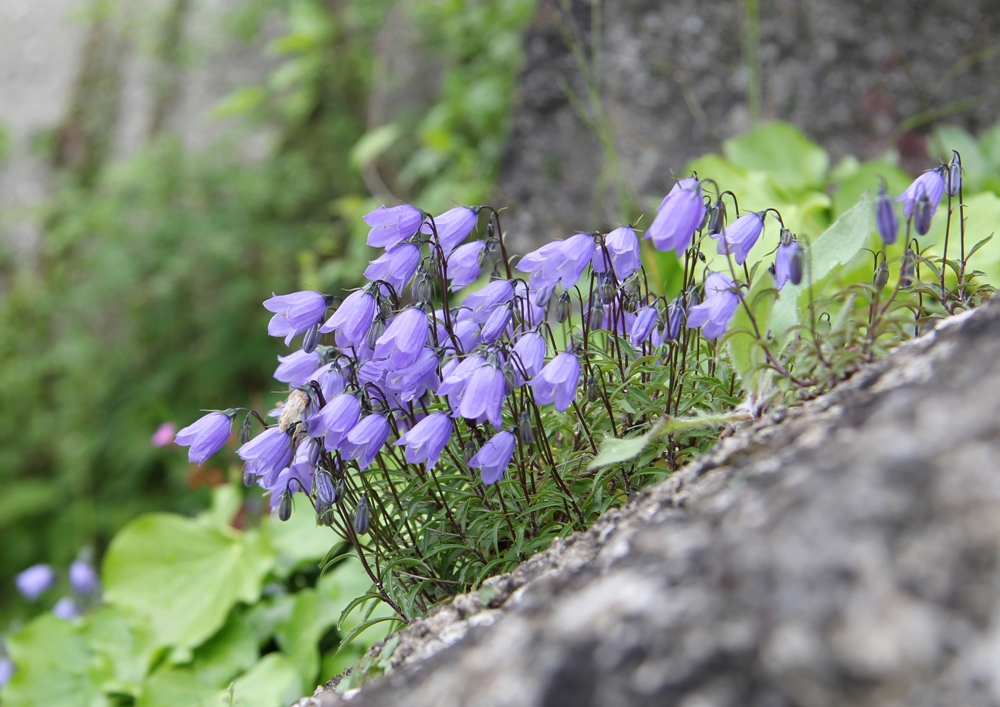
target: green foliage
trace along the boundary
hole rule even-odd
[[[40,615],[8,638],[8,649],[18,671],[4,691],[4,706],[55,704],[69,706],[132,704],[143,707],[190,704],[279,707],[295,700],[317,682],[322,667],[326,673],[355,658],[386,630],[387,624],[368,632],[339,654],[340,640],[362,624],[363,618],[349,612],[354,599],[370,586],[356,559],[342,557],[330,564],[330,571],[317,578],[314,568],[329,546],[330,533],[301,514],[287,524],[272,524],[268,518],[259,528],[240,531],[229,524],[241,504],[236,490],[225,485],[217,490],[213,508],[193,519],[169,514],[141,515],[121,531],[108,550],[103,569],[104,605],[76,620],[66,621],[49,614]]]

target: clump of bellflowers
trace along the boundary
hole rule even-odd
[[[177,433],[177,443],[190,446],[190,461],[201,463],[224,446],[239,414],[244,483],[262,490],[278,520],[306,512],[355,549],[372,581],[373,593],[406,620],[444,597],[512,567],[566,532],[582,528],[643,486],[665,476],[713,442],[714,430],[674,432],[632,462],[588,471],[603,439],[643,434],[665,417],[733,409],[746,395],[724,351],[730,337],[754,336],[771,373],[812,391],[820,368],[836,368],[820,346],[798,345],[787,355],[758,326],[747,294],[759,279],[766,278],[765,296],[783,297],[788,287],[809,284],[810,241],[788,230],[776,209],[747,210],[712,181],[692,175],[676,182],[643,232],[636,224],[565,235],[521,256],[508,253],[498,212],[489,206],[457,206],[435,215],[411,205],[385,205],[365,216],[373,254],[363,284],[349,292],[304,291],[271,296],[263,305],[274,315],[267,331],[290,347],[278,360],[274,378],[288,387],[277,407],[266,415],[234,409],[211,413]],[[944,193],[960,193],[960,163],[924,174],[895,202],[883,186],[876,202],[878,231],[890,247],[898,231],[895,206],[900,201],[908,229],[924,233]],[[665,293],[652,290],[640,251],[643,246],[677,257],[682,276]],[[763,253],[760,245],[772,220],[780,233],[776,249]],[[745,311],[751,324],[734,331],[736,312]],[[875,265],[885,272],[888,255],[881,252]],[[818,316],[803,342],[816,338]],[[883,322],[875,302],[871,326]]]

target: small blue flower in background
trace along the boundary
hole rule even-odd
[[[554,402],[557,410],[563,412],[571,405],[574,400],[580,377],[580,364],[575,354],[571,352],[563,352],[552,359],[529,384],[534,390],[535,399],[538,404],[549,404]]]
[[[429,323],[426,313],[418,307],[410,307],[402,311],[391,321],[383,334],[378,338],[374,353],[374,360],[387,360],[390,366],[398,368],[411,366],[415,363],[427,343],[429,332]]]
[[[482,482],[487,486],[497,482],[503,477],[504,472],[511,460],[516,444],[516,439],[510,431],[501,431],[490,439],[469,461],[469,467],[480,469]]]
[[[358,461],[360,470],[365,470],[372,462],[388,438],[390,431],[390,426],[384,415],[373,413],[361,419],[349,432],[341,446],[341,452],[345,459]]]
[[[81,610],[77,602],[71,597],[66,596],[59,599],[52,609],[52,613],[58,618],[68,621],[77,618],[81,615]]]
[[[319,330],[322,333],[336,332],[336,340],[338,345],[345,348],[360,345],[365,339],[376,313],[377,304],[374,296],[368,290],[357,290],[346,297],[338,308]]]
[[[283,337],[286,345],[297,335],[312,327],[323,319],[330,300],[323,294],[313,291],[301,291],[285,295],[274,295],[263,303],[264,308],[274,313],[268,325],[268,332],[270,336]]]
[[[225,411],[214,411],[209,413],[190,425],[178,431],[174,439],[175,444],[189,447],[188,458],[189,462],[201,464],[208,458],[220,450],[227,442],[231,434],[232,421],[236,414],[235,408]]]
[[[482,240],[458,246],[447,258],[447,272],[450,283],[450,290],[456,291],[475,282],[481,273],[481,268],[479,262],[485,244]]]
[[[100,589],[100,581],[94,568],[90,562],[84,559],[77,559],[70,565],[69,572],[69,579],[72,590],[77,593],[86,595],[97,593]]]
[[[13,662],[7,656],[0,656],[0,689],[7,684],[13,676],[15,669]]]
[[[652,239],[655,247],[660,251],[674,250],[679,258],[690,247],[694,235],[704,219],[706,208],[702,195],[700,182],[693,180],[693,184],[683,187],[678,183],[661,205],[655,218],[644,235],[644,239]]]
[[[416,245],[409,243],[402,243],[391,248],[378,258],[370,262],[364,273],[364,277],[373,281],[379,280],[390,284],[397,294],[401,294],[416,272],[420,263],[420,250]]]
[[[945,183],[940,168],[926,171],[916,178],[904,192],[895,200],[903,203],[903,212],[905,219],[920,217],[917,230],[920,235],[924,235],[929,227],[929,223],[935,214],[945,189]],[[923,204],[918,214],[918,205]],[[923,231],[919,226],[926,226]]]
[[[692,307],[687,319],[687,327],[692,328],[702,327],[702,335],[707,339],[715,339],[725,332],[735,312],[739,302],[739,298],[735,291],[736,285],[734,281],[724,274],[716,272],[708,272],[705,279],[705,300],[701,303]]]
[[[732,224],[711,237],[719,240],[717,250],[718,254],[723,255],[730,253],[735,255],[736,263],[740,265],[744,264],[750,251],[759,238],[763,229],[763,215],[759,213],[747,213],[740,217]]]
[[[440,245],[446,256],[457,246],[469,236],[477,222],[478,210],[471,209],[460,205],[434,218],[434,226],[436,227]],[[421,229],[423,234],[433,234],[430,221],[425,221]]]
[[[419,229],[422,219],[421,211],[410,205],[401,205],[395,207],[387,208],[383,206],[363,217],[366,223],[372,227],[367,238],[367,244],[372,247],[383,248],[389,248],[413,236]]]
[[[34,601],[54,584],[56,577],[52,568],[46,564],[37,564],[28,568],[17,575],[15,582],[18,591],[29,601]]]
[[[445,413],[435,412],[420,420],[416,425],[401,436],[395,445],[405,447],[405,460],[410,463],[418,463],[425,462],[428,470],[436,465],[450,438],[453,428],[452,420]]]
[[[881,182],[878,194],[876,200],[876,223],[879,234],[886,245],[890,245],[896,241],[898,230],[898,222],[892,201],[884,177]]]

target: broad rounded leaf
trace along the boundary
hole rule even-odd
[[[829,163],[829,156],[820,146],[810,140],[795,127],[787,123],[777,121],[766,124],[744,135],[724,142],[723,151],[727,159],[736,166],[751,170],[768,172],[778,187],[789,192],[799,192],[824,186]]]
[[[259,597],[262,580],[273,564],[273,552],[257,533],[224,532],[207,524],[171,514],[150,514],[137,519],[124,528],[112,542],[104,562],[105,599],[109,603],[148,618],[155,645],[188,648],[198,646],[221,627],[233,605],[240,601],[252,603]]]
[[[89,671],[90,653],[77,625],[44,613],[8,638],[9,655],[17,668],[12,679],[3,689],[3,707],[31,707],[37,705],[58,705],[62,707],[88,707],[107,704]]]

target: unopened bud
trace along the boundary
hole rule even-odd
[[[368,501],[366,493],[362,495],[355,513],[353,525],[356,534],[361,535],[368,533],[370,522],[370,517]]]
[[[614,299],[615,289],[610,277],[606,275],[600,275],[598,283],[598,295],[601,303],[606,305],[611,303]]]
[[[594,330],[599,329],[604,325],[604,311],[602,306],[593,306],[588,313],[588,322],[590,329]]]
[[[318,469],[322,458],[323,450],[323,443],[317,439],[313,439],[308,443],[310,444],[308,461],[311,468]]]
[[[258,475],[248,468],[244,468],[243,480],[244,486],[248,488],[253,486],[257,483]]]
[[[419,302],[429,302],[433,295],[433,284],[431,279],[425,274],[420,274],[414,281],[411,291],[414,299]]]
[[[886,262],[882,260],[875,272],[873,282],[876,289],[880,292],[886,286],[889,276],[889,270]]]
[[[958,195],[962,188],[962,168],[961,157],[957,151],[953,151],[953,156],[948,166],[947,183],[947,188],[949,195],[954,196]]]
[[[532,444],[535,440],[535,436],[529,411],[525,409],[520,412],[517,431],[521,442],[527,446]]]
[[[280,494],[278,509],[278,516],[281,521],[286,521],[290,518],[292,511],[292,496],[287,489]]]
[[[924,235],[929,231],[932,215],[931,203],[929,197],[924,190],[915,202],[913,209],[914,227],[918,235]]]
[[[557,323],[564,323],[570,316],[571,303],[569,294],[564,292],[560,296],[557,302],[555,315]]]
[[[904,253],[900,269],[900,286],[905,287],[912,285],[915,266],[916,256],[914,252],[908,246]]]
[[[597,379],[594,375],[589,375],[586,386],[586,396],[588,401],[592,403],[596,402],[600,396],[600,391]]]
[[[385,330],[385,321],[380,317],[376,317],[373,321],[368,331],[366,339],[366,346],[373,351],[376,347],[377,340],[381,337]]]
[[[240,429],[239,436],[241,444],[246,444],[250,439],[252,430],[251,429],[251,420],[249,412],[241,424]]]
[[[726,218],[726,208],[724,203],[720,197],[710,209],[709,214],[707,232],[709,236],[721,233],[724,227]]]
[[[789,260],[789,281],[794,285],[800,285],[803,275],[803,253],[801,248],[797,244]]]
[[[331,476],[328,472],[320,471],[315,476],[315,487],[318,504],[323,508],[327,508],[335,503],[337,499],[336,490]]]
[[[307,354],[311,354],[315,351],[319,341],[319,334],[320,323],[318,322],[308,329],[305,333],[302,344],[302,351]]]

